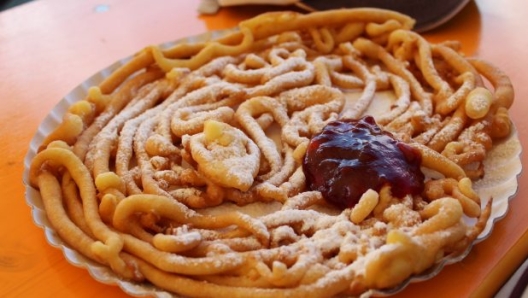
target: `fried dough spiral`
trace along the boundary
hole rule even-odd
[[[472,185],[485,174],[483,163],[495,140],[509,135],[513,127],[507,113],[513,100],[513,88],[507,76],[492,64],[478,59],[469,59],[445,44],[432,44],[411,30],[415,21],[398,13],[376,9],[351,9],[319,12],[303,15],[291,12],[268,13],[240,23],[239,29],[218,39],[195,44],[180,43],[168,49],[147,46],[67,110],[61,124],[46,138],[30,166],[30,184],[40,191],[49,220],[66,243],[90,259],[110,267],[118,276],[139,282],[149,282],[162,289],[187,297],[328,297],[340,294],[357,295],[373,290],[386,290],[433,266],[439,259],[465,250],[483,229],[490,215],[492,198],[479,198]],[[310,190],[301,167],[309,141],[330,122],[342,118],[357,119],[371,112],[381,127],[420,152],[423,167],[437,173],[426,178],[423,194],[397,198],[388,186],[365,192],[356,207],[339,210],[325,202],[320,192]],[[374,112],[381,101],[380,94],[393,94],[389,105]]]

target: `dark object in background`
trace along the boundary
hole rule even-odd
[[[31,1],[33,0],[0,0],[0,11],[6,10],[13,7],[26,3]]]
[[[320,10],[324,10],[342,8],[349,8],[370,7],[387,9],[397,11],[410,16],[416,20],[414,30],[420,32],[430,30],[443,24],[452,18],[465,7],[470,0],[321,0],[303,0],[296,4],[296,5],[302,8],[313,11]]]

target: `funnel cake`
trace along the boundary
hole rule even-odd
[[[514,131],[507,112],[513,102],[513,89],[507,75],[487,61],[462,56],[456,43],[431,44],[412,30],[414,21],[405,15],[378,9],[353,9],[318,12],[304,15],[291,12],[268,13],[240,23],[239,29],[214,40],[196,43],[180,43],[170,48],[148,47],[138,53],[66,110],[62,123],[43,140],[29,167],[29,182],[40,193],[48,219],[63,241],[86,257],[112,270],[121,279],[148,284],[184,297],[245,297],[367,295],[376,291],[389,291],[448,257],[463,254],[485,228],[492,211],[493,198],[480,196],[474,185],[486,179],[485,165],[493,146]],[[378,155],[382,167],[400,164],[392,173],[394,181],[385,180],[362,191],[351,204],[335,204],[332,196],[313,185],[302,165],[323,130],[332,135],[335,123],[350,123],[365,120],[394,143],[392,156]],[[402,191],[401,179],[420,180],[411,192]],[[416,174],[397,173],[412,167]],[[316,173],[325,167],[313,166],[311,171]],[[366,138],[367,142],[379,142],[374,138]]]

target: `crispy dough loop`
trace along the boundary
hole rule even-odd
[[[215,217],[209,216],[203,216],[186,207],[186,206],[164,196],[152,195],[132,195],[120,201],[116,208],[113,220],[113,225],[118,229],[125,231],[129,228],[129,220],[136,212],[153,213],[162,218],[167,218],[180,223],[186,222],[200,228],[223,228],[234,224],[255,234],[258,240],[264,243],[269,242],[269,233],[264,225],[243,214],[237,212],[233,213],[223,214]]]
[[[421,152],[422,160],[422,166],[435,170],[443,174],[447,177],[458,179],[460,179],[466,176],[463,169],[455,163],[443,156],[439,153],[433,150],[426,146],[417,143],[413,143],[410,145],[417,149]]]
[[[461,86],[453,94],[439,102],[436,107],[436,111],[442,115],[446,115],[452,112],[458,108],[464,101],[466,99],[466,114],[467,112],[467,101],[466,97],[468,97],[470,93],[475,87],[475,76],[470,72],[465,72],[459,76],[454,80],[457,82],[461,82]]]
[[[311,34],[313,41],[314,39],[315,46],[318,52],[326,54],[331,52],[334,48],[335,44],[334,38],[331,32],[326,28],[317,29],[313,28],[311,28],[307,30]]]
[[[405,112],[409,107],[411,103],[411,97],[409,85],[406,81],[397,76],[393,75],[389,75],[389,80],[394,90],[397,99],[394,103],[389,112],[377,118],[377,123],[381,125],[385,125],[395,120],[399,116]]]
[[[381,46],[369,40],[363,38],[359,38],[353,42],[354,47],[360,51],[364,55],[370,58],[379,60],[383,62],[391,72],[405,79],[410,85],[412,94],[418,101],[426,114],[431,115],[433,111],[432,97],[430,93],[426,92],[422,86],[410,71],[405,67],[403,62],[396,59]]]
[[[379,201],[379,195],[375,190],[369,189],[362,195],[358,203],[352,209],[350,215],[350,220],[356,224],[358,224],[364,220],[374,209],[377,205]]]
[[[449,142],[457,138],[463,130],[468,121],[468,117],[465,111],[465,105],[460,105],[458,107],[450,118],[445,124],[433,137],[428,143],[427,145],[431,148],[436,151],[441,152]]]
[[[453,92],[449,84],[440,77],[433,63],[432,54],[432,49],[429,43],[422,37],[417,34],[417,33],[405,30],[396,30],[390,34],[388,47],[393,49],[395,56],[403,60],[409,60],[414,58],[413,53],[416,52],[418,63],[417,63],[425,79],[429,85],[435,89],[435,97],[444,99],[450,97]],[[401,46],[395,46],[399,44]]]
[[[212,58],[219,56],[219,53],[226,54],[236,55],[248,50],[253,43],[254,39],[253,33],[249,30],[245,28],[241,28],[241,32],[243,37],[239,45],[231,45],[223,44],[220,42],[213,42],[209,43],[191,58],[187,60],[185,59],[173,59],[165,57],[163,53],[159,48],[154,46],[149,49],[156,63],[166,72],[167,72],[176,67],[182,67],[192,69],[196,69],[204,64]]]
[[[221,186],[239,189],[246,192],[252,184],[259,170],[260,151],[254,142],[239,130],[224,123],[213,120],[207,120],[204,124],[204,129],[202,133],[191,136],[190,143],[190,148],[192,157],[198,164],[198,171],[211,180]]]
[[[51,160],[55,165],[64,166],[78,185],[83,204],[84,213],[88,226],[92,232],[99,240],[94,241],[90,246],[94,255],[106,262],[116,271],[129,277],[133,277],[133,273],[127,270],[127,266],[123,260],[118,256],[123,246],[123,241],[120,235],[108,228],[102,221],[98,212],[98,208],[95,188],[91,177],[86,168],[78,158],[70,150],[59,148],[48,148],[40,152],[33,160],[30,169],[30,180],[33,185],[38,186],[39,172],[44,164]]]
[[[283,126],[281,137],[286,143],[295,148],[307,143],[312,136],[320,132],[327,123],[333,120],[336,120],[339,112],[342,108],[344,104],[344,97],[341,91],[334,88],[322,86],[310,86],[308,87],[295,89],[281,94],[280,99],[285,102],[289,113],[293,115]]]
[[[441,198],[436,200],[435,200],[426,207],[421,213],[422,217],[427,220],[415,230],[416,235],[427,234],[445,229],[458,223],[462,217],[463,211],[462,207],[458,201],[452,198]]]
[[[89,144],[102,128],[105,127],[112,117],[116,115],[131,102],[130,97],[133,96],[139,95],[140,91],[144,86],[161,77],[162,77],[163,73],[156,69],[152,69],[139,74],[133,78],[128,80],[114,93],[106,95],[101,93],[110,91],[105,91],[104,82],[98,87],[94,87],[89,91],[88,100],[93,102],[92,97],[106,97],[107,104],[98,108],[99,112],[93,122],[86,124],[86,128],[79,137],[74,146],[74,152],[83,160],[89,148]],[[96,96],[93,94],[95,89]],[[114,76],[112,75],[107,80]]]
[[[471,189],[471,181],[469,178],[465,177],[458,181],[452,178],[439,180],[431,180],[425,183],[425,192],[430,200],[434,200],[449,196],[458,200],[465,214],[470,217],[479,217],[481,212],[480,201],[480,197]]]
[[[282,166],[282,158],[275,143],[269,138],[266,135],[254,117],[264,113],[268,113],[272,115],[275,120],[280,126],[284,126],[287,122],[289,118],[286,111],[285,107],[280,104],[277,100],[269,97],[254,97],[240,105],[235,114],[235,117],[244,129],[261,150],[263,156],[265,157],[271,168],[269,172],[262,177],[263,180],[267,179],[279,171]]]
[[[376,89],[376,81],[374,77],[370,72],[366,66],[360,62],[347,55],[343,57],[343,65],[354,71],[363,80],[365,85],[362,93],[358,99],[354,106],[349,109],[340,116],[343,118],[354,119],[358,119],[365,111],[368,108],[374,97]]]
[[[473,58],[468,61],[484,76],[490,81],[495,89],[494,96],[494,104],[501,107],[508,108],[512,105],[514,97],[514,90],[510,80],[508,76],[501,70],[490,63],[486,61],[479,59],[475,59]]]
[[[234,111],[229,107],[219,107],[218,109],[201,111],[191,107],[180,109],[173,114],[171,122],[171,132],[180,137],[186,134],[191,135],[196,134],[203,131],[205,122],[209,120],[212,120],[229,123],[234,115]]]

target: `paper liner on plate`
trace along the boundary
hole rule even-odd
[[[98,85],[116,69],[132,58],[128,57],[118,61],[92,76],[75,88],[60,101],[50,112],[38,128],[36,133],[31,141],[24,162],[25,167],[23,176],[26,192],[25,196],[27,204],[31,207],[33,219],[36,225],[43,228],[48,242],[53,246],[61,249],[68,262],[76,266],[86,268],[92,277],[101,283],[118,285],[125,292],[133,296],[179,297],[147,283],[136,283],[121,279],[112,270],[85,257],[65,244],[48,221],[39,191],[30,186],[29,179],[29,166],[44,138],[50,133],[62,122],[62,117],[70,105],[85,98],[90,87]],[[493,196],[492,212],[489,220],[485,228],[476,240],[474,244],[486,239],[491,233],[495,222],[503,218],[508,213],[509,200],[514,197],[518,187],[517,178],[523,168],[520,161],[521,147],[515,127],[510,136],[503,140],[496,142],[484,162],[486,174],[483,179],[475,182],[474,186],[485,204]],[[434,266],[422,274],[413,276],[394,288],[382,291],[377,290],[367,293],[379,296],[387,296],[392,295],[402,290],[410,283],[424,281],[437,275],[442,269],[446,265],[461,261],[471,251],[471,245],[466,251],[456,256],[446,256]],[[162,44],[162,48],[169,47],[181,42],[194,43],[216,38],[236,29],[231,29],[220,31],[213,31],[200,35]]]

